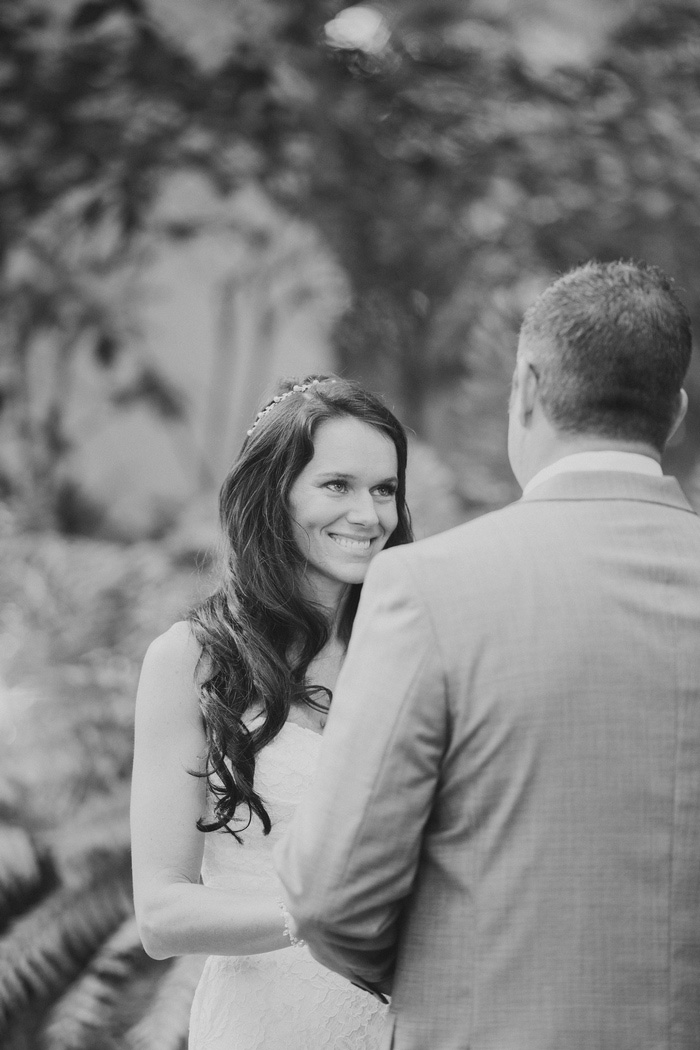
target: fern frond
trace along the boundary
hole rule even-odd
[[[73,981],[108,937],[132,912],[129,873],[121,870],[111,876],[79,889],[59,889],[13,925],[0,943],[0,1038],[10,1027],[16,1018],[27,1010],[54,1001]]]
[[[146,1013],[123,1037],[123,1050],[182,1050],[186,1045],[192,999],[206,959],[204,956],[185,956],[175,960],[165,975],[158,984],[156,992]]]
[[[39,1041],[42,1050],[90,1050],[100,1033],[107,1029],[123,988],[133,975],[135,966],[144,955],[134,917],[129,917],[104,944],[77,981],[52,1009]]]
[[[4,929],[10,921],[24,912],[57,884],[56,873],[50,857],[46,850],[40,849],[24,828],[12,825],[0,825],[0,932]]]

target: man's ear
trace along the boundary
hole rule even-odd
[[[527,426],[534,409],[537,398],[538,380],[538,374],[529,360],[523,355],[516,358],[516,366],[513,381],[513,395],[515,407],[521,426]]]
[[[687,392],[682,388],[679,393],[678,398],[678,405],[675,417],[668,436],[667,441],[670,441],[682,423],[686,415],[688,407],[688,399]]]

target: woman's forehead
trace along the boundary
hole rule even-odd
[[[314,434],[314,455],[308,466],[320,471],[326,467],[330,470],[346,473],[353,473],[370,468],[392,474],[397,471],[397,452],[392,438],[383,431],[372,425],[354,417],[342,417],[323,421]]]

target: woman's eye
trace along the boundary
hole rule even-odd
[[[347,482],[342,479],[336,479],[326,483],[326,487],[330,489],[335,492],[343,492],[347,491]]]
[[[387,484],[378,486],[375,490],[379,495],[388,498],[392,498],[396,496],[397,487],[393,484]]]

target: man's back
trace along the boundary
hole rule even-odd
[[[685,1048],[700,1046],[700,524],[672,480],[615,474],[580,474],[553,478],[513,507],[399,553],[435,628],[452,723],[399,947],[391,1010],[398,1014],[394,1046],[399,1050],[535,1050]]]
[[[521,325],[509,400],[507,454],[525,497],[516,505],[420,544],[385,551],[370,565],[328,722],[317,776],[279,856],[279,868],[292,913],[317,958],[374,993],[391,989],[394,1026],[385,1045],[408,1050],[700,1050],[700,523],[674,480],[661,476],[660,456],[687,412],[683,385],[693,348],[689,315],[667,274],[634,260],[580,265],[557,279],[527,308]]]

